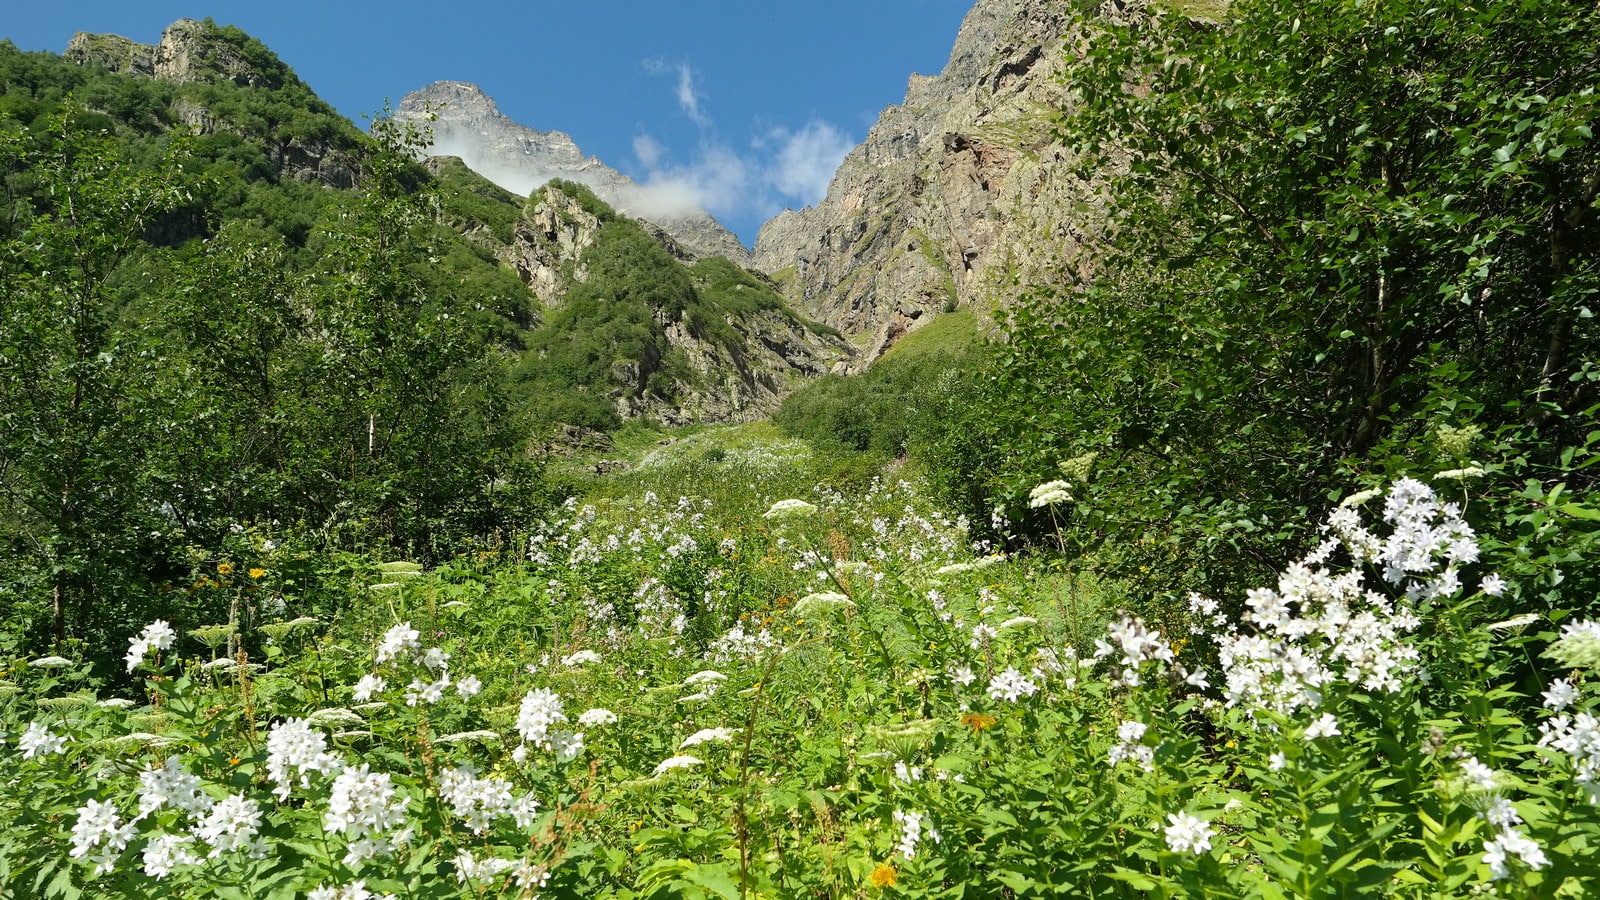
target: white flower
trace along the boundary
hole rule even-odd
[[[47,656],[29,661],[29,666],[36,668],[68,668],[74,665],[72,661],[60,656]]]
[[[261,823],[261,812],[256,801],[237,795],[230,795],[214,804],[208,815],[194,827],[194,834],[212,847],[207,857],[214,858],[225,852],[252,849],[252,840],[256,835]]]
[[[1484,594],[1495,597],[1502,596],[1506,587],[1506,583],[1502,577],[1497,573],[1490,573],[1482,578],[1480,582],[1480,589]]]
[[[737,729],[719,727],[703,729],[687,737],[680,745],[680,750],[705,743],[718,743],[730,741],[737,735]]]
[[[402,622],[392,627],[386,632],[377,649],[376,661],[380,663],[386,662],[404,652],[414,653],[420,649],[420,633],[412,627],[409,622]]]
[[[578,717],[577,722],[581,727],[595,727],[614,723],[618,720],[618,716],[610,710],[602,708],[593,708],[584,712]]]
[[[1145,724],[1131,720],[1120,723],[1118,730],[1118,743],[1111,748],[1108,755],[1108,764],[1114,767],[1124,760],[1135,761],[1144,771],[1153,771],[1154,748],[1144,745],[1143,740],[1148,728]]]
[[[793,609],[793,614],[797,616],[820,616],[835,610],[853,610],[856,604],[847,596],[841,593],[832,591],[825,591],[809,594],[797,601]]]
[[[1324,713],[1318,720],[1307,727],[1303,736],[1304,740],[1308,742],[1327,737],[1341,735],[1337,720],[1332,714]]]
[[[790,498],[777,501],[763,514],[763,518],[781,520],[804,518],[813,515],[818,509],[815,505],[803,500]]]
[[[407,800],[397,794],[388,773],[373,772],[366,762],[359,767],[346,769],[333,781],[323,826],[327,832],[343,835],[347,842],[347,851],[343,861],[346,866],[357,868],[368,858],[391,855],[398,846],[407,842],[409,835],[404,831]],[[390,835],[397,830],[402,832],[397,836]]]
[[[172,646],[176,637],[176,633],[166,620],[156,620],[144,628],[141,634],[141,638],[149,648],[157,650],[166,650]]]
[[[1510,872],[1508,862],[1513,857],[1520,859],[1522,863],[1533,869],[1540,869],[1549,863],[1548,859],[1539,844],[1515,829],[1507,827],[1503,829],[1498,837],[1484,844],[1485,852],[1482,860],[1490,869],[1493,880],[1500,880],[1509,876]]]
[[[310,772],[331,773],[343,768],[340,760],[327,750],[326,736],[312,729],[304,719],[293,718],[274,727],[267,739],[267,768],[269,776],[277,785],[274,793],[281,799],[287,799],[291,790],[291,779],[298,773],[301,787],[308,786]]]
[[[1544,706],[1558,712],[1567,708],[1578,699],[1578,692],[1574,685],[1565,677],[1552,682],[1548,690],[1543,692]]]
[[[17,747],[25,760],[37,756],[41,757],[64,752],[69,738],[63,735],[57,735],[51,732],[48,727],[39,722],[32,722],[22,736],[17,739]]]
[[[506,859],[490,856],[480,861],[476,859],[469,850],[464,849],[459,852],[454,861],[457,869],[458,881],[462,884],[472,881],[489,881],[516,867],[517,863]]]
[[[90,800],[78,810],[79,817],[72,830],[72,848],[70,856],[95,863],[97,875],[112,871],[121,852],[138,830],[133,822],[123,823],[112,803]]]
[[[695,687],[722,682],[726,679],[725,675],[714,670],[703,670],[686,678],[682,684],[686,687]]]
[[[1462,774],[1475,788],[1482,790],[1493,790],[1496,785],[1496,777],[1492,768],[1479,762],[1476,757],[1473,756],[1461,761]]]
[[[135,701],[125,698],[109,698],[100,701],[96,704],[98,707],[110,709],[126,709],[131,708],[137,705]]]
[[[188,771],[182,764],[177,756],[168,756],[162,768],[149,768],[140,773],[140,784],[137,790],[139,798],[139,818],[143,818],[165,806],[169,805],[182,811],[192,818],[198,818],[210,810],[214,803],[211,797],[204,793],[202,780]]]
[[[456,682],[455,687],[458,694],[461,698],[469,698],[480,693],[482,689],[482,682],[474,675],[468,675]]]
[[[1024,696],[1033,696],[1040,688],[1028,677],[1024,676],[1015,667],[1009,667],[992,678],[988,690],[988,695],[993,699],[1015,702]]]
[[[438,647],[434,647],[427,650],[422,657],[422,664],[432,671],[447,670],[450,654]]]
[[[200,865],[203,860],[192,852],[193,839],[187,835],[155,834],[150,837],[142,853],[143,869],[146,875],[159,880],[172,872],[175,867]]]
[[[149,648],[145,641],[139,638],[129,638],[130,647],[124,657],[128,673],[134,671],[142,662],[145,655]]]
[[[352,697],[358,703],[369,701],[375,695],[383,691],[387,685],[385,680],[382,676],[375,674],[369,674],[362,677],[355,686]]]
[[[932,828],[924,826],[925,814],[920,812],[895,810],[891,816],[900,827],[901,833],[895,849],[906,859],[913,859],[918,845],[923,837],[924,832],[937,843],[941,840],[938,832]]]
[[[948,675],[953,683],[961,686],[965,686],[969,685],[976,680],[976,675],[970,666],[960,666],[958,667],[951,667],[948,671]]]
[[[560,659],[560,665],[567,667],[576,667],[601,661],[601,655],[594,651],[585,649],[577,651]]]
[[[1518,630],[1534,624],[1540,621],[1540,616],[1533,613],[1525,613],[1507,619],[1495,622],[1485,626],[1490,632],[1509,631]]]
[[[1209,851],[1211,847],[1211,840],[1215,833],[1210,824],[1198,817],[1185,812],[1168,814],[1169,824],[1164,830],[1167,845],[1172,852],[1200,855]]]
[[[675,755],[664,760],[655,767],[654,776],[659,777],[673,770],[702,765],[703,761],[691,755]]]
[[[1273,771],[1278,771],[1287,767],[1287,756],[1281,751],[1270,754],[1268,762],[1269,769]]]
[[[440,680],[433,682],[425,682],[420,679],[414,679],[406,689],[405,701],[408,706],[416,706],[420,704],[433,704],[439,702],[443,697],[451,682],[449,677],[446,673]]]
[[[1038,508],[1059,503],[1071,502],[1073,498],[1070,494],[1068,481],[1056,480],[1037,485],[1031,490],[1028,504],[1030,508]]]

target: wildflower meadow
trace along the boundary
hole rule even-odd
[[[876,481],[859,489],[716,500],[642,490],[568,501],[510,559],[466,560],[429,569],[400,561],[353,570],[349,612],[327,619],[296,615],[295,600],[232,624],[152,622],[132,636],[119,678],[64,656],[12,661],[0,690],[6,789],[0,792],[0,896],[297,898],[592,897],[1584,897],[1600,889],[1600,727],[1595,714],[1600,621],[1539,606],[1500,620],[1483,615],[1526,594],[1491,562],[1508,546],[1478,533],[1460,472],[1429,480],[1407,477],[1347,497],[1323,523],[1321,541],[1243,597],[1188,596],[1153,620],[1124,607],[1115,585],[1063,567],[1047,554],[1008,558],[972,536],[968,522],[941,515],[911,482]],[[1072,479],[1040,485],[1031,505],[1063,516],[1089,486]],[[274,549],[261,543],[249,578],[271,581]]]

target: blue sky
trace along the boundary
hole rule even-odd
[[[16,4],[0,23],[0,35],[26,50],[62,51],[75,31],[109,32],[156,44],[165,25],[183,16],[239,26],[275,50],[322,97],[355,121],[425,84],[443,79],[477,82],[510,118],[536,129],[567,131],[584,151],[642,182],[677,185],[688,192],[749,244],[763,221],[783,208],[816,202],[837,159],[863,138],[883,107],[902,101],[909,74],[936,74],[943,66],[971,0],[814,0],[804,4],[738,0],[674,3],[651,0],[584,0],[580,2],[429,2],[348,3],[341,0],[197,3],[162,0],[36,0]]]

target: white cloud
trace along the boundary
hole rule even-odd
[[[644,67],[651,75],[673,74],[677,78],[675,92],[680,108],[689,119],[701,127],[708,127],[711,121],[702,108],[700,95],[695,86],[695,71],[686,63],[669,63],[660,57],[644,60]]]
[[[747,207],[748,199],[757,193],[761,174],[750,161],[720,143],[706,143],[701,145],[693,161],[686,165],[646,166],[648,174],[643,183],[640,213],[647,218],[657,215],[671,217],[702,209],[716,215],[736,214]]]
[[[768,182],[786,202],[795,201],[792,205],[807,206],[823,199],[833,175],[854,144],[851,139],[829,123],[819,120],[813,120],[796,133],[778,127],[770,136],[779,143],[779,149],[767,169]]]
[[[665,153],[665,149],[660,142],[647,134],[641,133],[633,139],[633,149],[636,157],[646,168],[654,168],[660,163]]]
[[[641,180],[643,190],[637,210],[640,215],[671,217],[702,209],[718,217],[757,214],[769,217],[785,207],[802,207],[821,201],[840,162],[854,145],[850,138],[830,123],[815,119],[798,130],[777,127],[756,138],[743,153],[722,142],[703,138],[689,162],[673,163],[666,147],[651,135],[642,133],[634,139],[635,157],[647,175]]]

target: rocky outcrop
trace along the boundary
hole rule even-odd
[[[661,329],[670,352],[682,353],[689,374],[675,385],[670,400],[642,388],[666,363],[661,355],[619,361],[613,366],[611,399],[623,419],[647,415],[670,425],[752,421],[771,414],[796,384],[844,366],[851,357],[850,345],[781,308],[761,308],[722,316],[734,339],[698,333],[685,319],[657,311],[655,326]],[[512,265],[542,303],[557,306],[572,286],[589,278],[588,252],[595,246],[603,221],[581,202],[551,184],[535,192],[513,232]],[[678,259],[687,263],[687,252],[670,237],[640,226]],[[758,287],[757,275],[746,273]]]
[[[515,194],[526,196],[553,178],[567,179],[588,185],[599,197],[621,213],[648,221],[697,258],[720,255],[745,266],[751,263],[750,253],[731,232],[702,210],[665,208],[647,189],[593,157],[585,156],[569,135],[558,131],[540,131],[517,123],[500,112],[494,101],[472,83],[441,80],[405,96],[394,113],[398,120],[414,122],[431,130],[431,142],[426,154],[459,157],[476,172]]]
[[[1062,60],[1070,16],[1065,6],[1036,0],[979,0],[964,22],[947,65],[939,76],[911,75],[904,103],[889,108],[839,168],[823,202],[803,210],[785,212],[762,227],[756,246],[756,265],[779,280],[800,310],[854,337],[869,348],[864,361],[880,356],[897,337],[922,325],[941,309],[996,300],[998,291],[1020,278],[1025,284],[1059,270],[1059,261],[1075,257],[1092,216],[1093,190],[1066,173],[1065,150],[1051,139],[1052,116],[1066,100],[1055,75]]]
[[[64,53],[65,58],[78,64],[100,66],[110,71],[133,76],[154,77],[156,51],[154,47],[114,34],[94,34],[79,31],[71,40]]]
[[[235,29],[222,29],[208,22],[182,18],[166,28],[158,46],[141,44],[117,35],[79,32],[69,43],[64,57],[83,65],[97,65],[125,75],[152,78],[181,85],[227,83],[250,88],[277,89],[289,82],[301,84],[291,70],[261,45]],[[343,188],[355,187],[359,179],[359,163],[351,143],[317,138],[277,138],[272,135],[248,133],[245,127],[218,114],[194,97],[179,94],[171,105],[172,121],[200,134],[230,132],[261,141],[280,178]],[[254,60],[244,51],[248,46],[258,49]]]
[[[179,84],[226,81],[242,86],[255,87],[276,86],[269,72],[250,62],[235,44],[224,39],[215,26],[193,19],[181,19],[166,27],[160,44],[155,48],[154,74],[157,78]]]

